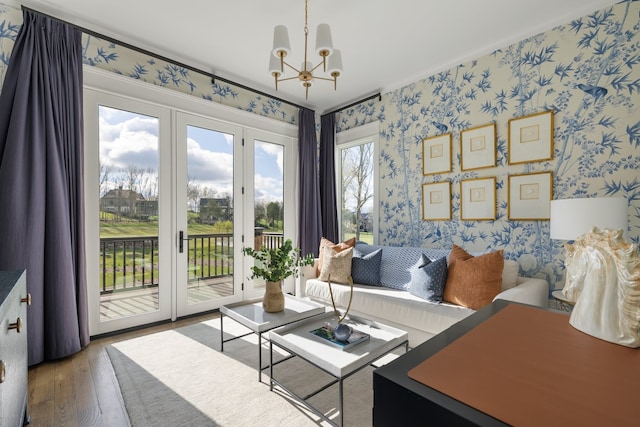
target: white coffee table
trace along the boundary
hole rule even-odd
[[[347,378],[399,347],[405,345],[405,353],[408,349],[408,333],[404,331],[376,322],[350,315],[346,323],[358,330],[370,334],[370,339],[354,346],[347,350],[343,350],[328,343],[309,332],[324,325],[335,319],[335,314],[329,311],[323,315],[317,316],[273,330],[269,333],[270,347],[270,361],[273,361],[273,349],[274,345],[283,349],[293,355],[303,359],[332,376],[336,379],[316,391],[304,397],[299,396],[273,377],[273,363],[270,369],[270,390],[275,385],[302,403],[315,413],[333,424],[325,415],[310,405],[306,400],[338,382],[339,396],[340,425],[343,425],[344,418],[343,403],[343,381]]]
[[[259,298],[221,306],[220,309],[221,317],[220,315],[221,325],[220,329],[221,343],[221,352],[224,352],[224,343],[249,335],[253,333],[258,334],[258,379],[261,383],[262,371],[268,367],[262,367],[262,334],[275,328],[325,313],[326,309],[324,305],[285,294],[285,310],[275,313],[269,313],[265,312],[262,306],[262,298]],[[223,316],[227,316],[251,330],[251,332],[225,340],[223,333]]]

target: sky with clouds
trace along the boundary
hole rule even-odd
[[[125,170],[131,166],[157,173],[158,167],[158,118],[100,106],[100,166],[108,166],[115,170]],[[187,130],[187,149],[188,177],[192,184],[197,184],[202,188],[207,187],[218,195],[232,194],[233,184],[233,136],[212,130],[190,126]],[[283,146],[256,140],[255,149],[255,194],[256,200],[268,202],[273,201],[283,201]],[[115,173],[111,173],[109,187],[114,189],[117,185]]]

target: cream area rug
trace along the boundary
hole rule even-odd
[[[131,423],[133,427],[162,426],[309,426],[329,424],[283,392],[269,389],[268,369],[264,371],[263,382],[258,382],[257,367],[257,335],[253,334],[225,343],[224,353],[220,352],[220,318],[171,330],[160,332],[112,344],[107,348],[122,394]],[[372,367],[367,367],[344,380],[344,421],[346,426],[372,426]],[[274,366],[274,377],[300,395],[305,395],[330,382],[332,377],[299,358],[292,358]],[[339,423],[338,388],[337,383],[308,400],[334,422]],[[248,332],[243,326],[226,317],[224,321],[225,339]],[[269,363],[269,345],[263,343],[263,365]],[[275,359],[282,359],[284,354],[275,354]]]

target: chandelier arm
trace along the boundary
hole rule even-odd
[[[309,71],[313,73],[314,71],[324,64],[325,64],[325,61],[323,57],[323,61],[319,63],[314,67],[310,70]],[[314,78],[316,78],[315,75]]]
[[[295,76],[286,78],[278,79],[278,83],[279,82],[290,80],[298,80],[299,78],[298,76]]]
[[[334,82],[335,79],[334,78],[330,78],[320,77],[314,75],[313,78],[313,79],[329,81]]]
[[[297,73],[300,73],[300,70],[291,65],[285,61],[283,61],[283,64],[290,68]]]

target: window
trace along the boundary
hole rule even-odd
[[[377,182],[378,166],[378,123],[374,122],[348,131],[338,133],[336,139],[336,162],[339,233],[342,240],[354,237],[359,241],[363,241],[372,244],[377,242],[378,224],[378,216],[375,207],[378,202]]]

